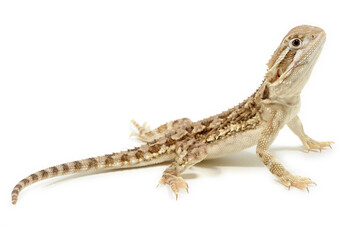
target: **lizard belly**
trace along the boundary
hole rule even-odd
[[[224,156],[241,151],[252,146],[256,145],[261,135],[263,129],[263,125],[259,125],[257,128],[243,132],[238,133],[227,137],[223,139],[215,141],[214,143],[210,143],[207,147],[208,155],[205,159],[209,159],[218,158]]]

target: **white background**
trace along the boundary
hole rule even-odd
[[[75,0],[45,1],[1,1],[0,6],[0,156],[1,160],[0,189],[0,239],[7,239],[201,239],[317,239],[322,238],[359,239],[359,162],[358,149],[359,129],[358,116],[360,35],[359,30],[359,9],[355,1],[158,1],[81,1]],[[153,127],[173,119],[188,117],[194,121],[220,112],[235,105],[253,93],[261,83],[266,70],[266,63],[288,30],[299,24],[308,24],[322,27],[327,33],[327,42],[302,97],[301,117],[306,131],[311,137],[321,141],[334,141],[333,149],[317,153],[304,153],[300,141],[285,127],[270,149],[292,173],[312,178],[319,186],[311,188],[309,193],[295,189],[289,191],[274,178],[256,156],[254,148],[226,158],[200,163],[183,174],[189,185],[189,194],[182,193],[177,201],[166,187],[155,188],[166,165],[138,169],[59,178],[38,183],[23,191],[16,206],[11,205],[10,194],[13,186],[20,180],[33,172],[52,165],[127,149],[140,144],[128,138],[131,129],[130,119],[148,123]]]

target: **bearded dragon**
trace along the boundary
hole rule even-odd
[[[303,127],[298,115],[300,108],[300,95],[320,54],[326,38],[325,31],[318,27],[302,25],[291,29],[282,41],[267,64],[268,70],[260,87],[246,100],[234,107],[217,115],[195,122],[185,118],[169,122],[151,130],[145,125],[141,126],[133,120],[132,122],[138,131],[132,134],[145,143],[141,146],[130,150],[110,154],[66,163],[47,168],[34,173],[23,179],[12,189],[12,203],[16,204],[20,191],[33,183],[50,178],[74,173],[104,169],[133,168],[156,164],[167,161],[172,161],[162,175],[159,184],[169,185],[177,198],[180,189],[188,190],[188,185],[180,175],[187,169],[205,159],[219,158],[256,145],[256,154],[275,177],[284,185],[289,188],[294,187],[307,190],[309,185],[315,184],[311,179],[294,175],[287,170],[270,152],[269,148],[281,129],[286,125],[298,136],[307,150],[320,150],[326,147],[331,147],[331,142],[317,142],[304,133]]]

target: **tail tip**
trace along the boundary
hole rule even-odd
[[[14,188],[14,189],[11,194],[12,200],[12,204],[15,205],[16,204],[18,199],[19,191],[18,189]]]

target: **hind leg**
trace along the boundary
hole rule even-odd
[[[190,167],[201,161],[206,158],[207,154],[207,149],[205,144],[197,142],[195,139],[187,139],[177,145],[176,152],[176,157],[174,162],[165,170],[159,183],[160,184],[164,184],[169,185],[172,190],[176,196],[176,200],[178,196],[178,192],[182,189],[188,190],[188,185],[185,181],[180,175],[183,172]]]
[[[137,128],[138,132],[133,132],[129,135],[131,136],[136,136],[140,141],[148,143],[160,138],[164,136],[168,133],[172,131],[174,131],[180,128],[185,128],[191,125],[192,123],[191,119],[186,118],[182,118],[174,121],[172,121],[162,125],[155,129],[151,130],[149,126],[147,126],[145,122],[141,127],[136,121],[132,120],[131,123]]]

